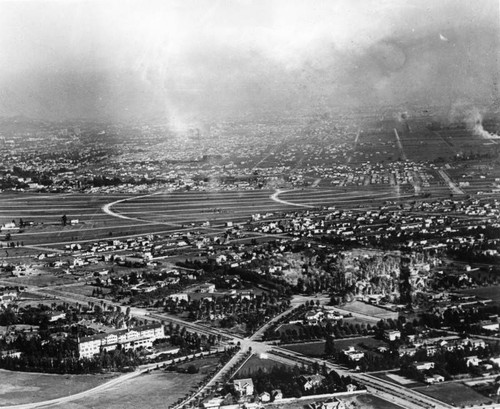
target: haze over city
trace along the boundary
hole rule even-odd
[[[175,122],[187,117],[221,117],[249,113],[301,111],[320,112],[339,105],[402,104],[416,102],[447,104],[487,104],[498,97],[499,6],[497,1],[483,0],[477,2],[449,0],[441,1],[314,1],[225,1],[191,0],[187,1],[4,1],[0,3],[0,50],[2,57],[0,68],[0,113],[50,119],[81,118],[118,119],[166,117]]]

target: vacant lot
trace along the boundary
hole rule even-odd
[[[0,370],[0,405],[5,406],[48,400],[77,393],[97,386],[111,379],[114,375],[56,375],[16,372]]]
[[[205,375],[201,374],[184,374],[154,371],[152,373],[139,376],[107,390],[99,393],[90,395],[84,399],[77,400],[59,405],[47,406],[52,409],[148,409],[167,408],[175,403],[178,399],[183,397],[199,383],[203,379]]]
[[[415,389],[422,393],[430,396],[449,404],[460,406],[479,405],[492,401],[490,399],[485,397],[472,389],[461,383],[447,383],[439,385],[434,385],[416,388]]]
[[[243,378],[248,377],[256,373],[260,368],[264,372],[270,371],[273,367],[280,366],[286,366],[283,364],[275,361],[271,359],[263,359],[256,355],[253,355],[234,376],[234,378]]]

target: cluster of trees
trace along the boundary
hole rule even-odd
[[[264,324],[270,318],[284,311],[290,304],[289,300],[280,300],[272,294],[264,293],[257,295],[250,299],[226,295],[210,299],[186,301],[169,299],[164,301],[164,310],[172,314],[176,314],[185,312],[189,312],[189,318],[195,320],[205,320],[210,321],[219,320],[219,325],[224,328],[231,328],[238,324],[245,324],[247,332],[251,333]],[[223,317],[220,319],[215,317]]]
[[[185,352],[188,353],[194,351],[199,351],[203,349],[207,350],[221,342],[221,336],[199,334],[196,332],[187,331],[185,327],[181,327],[180,325],[170,322],[165,328],[166,334],[170,337],[168,341],[172,345],[179,346],[181,353]],[[161,343],[161,339],[154,342]]]
[[[382,340],[384,330],[391,329],[397,329],[401,331],[403,335],[415,334],[414,325],[412,322],[406,322],[405,318],[401,317],[397,320],[390,319],[384,320],[380,320],[374,327],[370,324],[348,322],[341,319],[335,323],[329,320],[319,324],[311,325],[299,323],[285,327],[280,328],[281,323],[290,321],[294,318],[302,318],[307,311],[311,309],[311,305],[304,304],[279,321],[275,326],[267,329],[264,335],[264,339],[269,340],[279,339],[283,343],[308,340],[325,339],[329,336],[336,338],[346,338],[354,336],[364,336],[373,334]]]
[[[256,395],[265,392],[271,393],[272,390],[281,389],[284,398],[294,397],[298,398],[304,395],[311,395],[329,393],[342,392],[347,390],[347,385],[352,384],[359,388],[359,386],[352,378],[340,376],[336,371],[328,371],[326,366],[321,367],[316,363],[311,366],[304,365],[300,366],[296,365],[292,367],[278,364],[268,369],[259,368],[246,375],[252,378]],[[321,384],[307,390],[304,389],[304,377],[316,374],[321,374],[324,378]]]
[[[420,323],[433,328],[449,327],[455,331],[463,333],[477,334],[481,334],[485,332],[481,326],[481,321],[485,320],[489,320],[489,317],[500,314],[500,306],[493,304],[483,305],[477,304],[474,308],[464,309],[447,309],[441,314],[437,314],[430,312],[421,314]]]
[[[457,349],[453,351],[440,350],[429,359],[424,351],[420,351],[419,356],[413,357],[413,361],[420,357],[420,360],[431,360],[434,364],[434,368],[424,371],[419,371],[413,366],[408,358],[402,360],[401,365],[400,372],[403,376],[420,381],[424,380],[426,376],[431,376],[437,374],[442,375],[447,381],[456,375],[469,373],[475,377],[480,376],[482,373],[480,366],[467,365],[466,357],[473,355],[482,358],[486,358],[499,351],[498,345],[482,349],[474,350],[467,347],[463,349]],[[498,372],[498,365],[496,369]]]
[[[289,298],[293,293],[293,289],[284,279],[268,275],[263,275],[254,270],[259,268],[261,263],[258,259],[251,262],[248,267],[232,267],[229,265],[219,265],[213,260],[202,261],[198,260],[185,260],[187,261],[178,263],[179,266],[198,270],[202,269],[205,273],[203,277],[206,280],[216,280],[223,276],[232,277],[238,277],[240,281],[249,283],[255,286],[262,287],[274,292],[275,296],[281,298]],[[273,241],[262,246],[259,250],[255,249],[253,250],[263,253],[271,251],[280,244]],[[251,257],[251,252],[248,256]]]
[[[299,324],[294,328],[277,331],[269,335],[269,339],[279,339],[281,343],[285,343],[324,339],[332,334],[336,338],[346,338],[354,336],[366,336],[374,333],[374,327],[370,324],[358,323],[354,324],[350,322],[339,321],[338,323],[334,324],[329,321],[324,325],[320,324],[314,325],[303,325]]]

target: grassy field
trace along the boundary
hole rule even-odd
[[[61,287],[57,287],[54,289],[63,291],[66,293],[70,293],[78,295],[91,296],[92,296],[92,291],[96,289],[96,287],[92,285],[88,285],[81,283],[83,284],[68,286]],[[110,290],[106,288],[101,288],[103,294],[107,294],[111,291]]]
[[[234,378],[241,378],[248,377],[253,374],[255,374],[260,368],[264,372],[266,372],[277,366],[286,366],[283,364],[275,361],[271,359],[263,359],[256,355],[253,355],[234,376]]]
[[[492,400],[480,394],[472,389],[461,383],[446,383],[442,384],[439,384],[416,388],[415,389],[422,393],[435,398],[449,404],[461,406],[480,405],[491,401]]]
[[[374,348],[387,345],[384,341],[378,340],[372,337],[358,337],[360,338],[338,339],[334,340],[334,345],[337,350],[341,350],[346,349],[351,346],[354,346],[358,349],[366,351],[369,349],[361,347],[362,343],[369,348]],[[308,356],[321,356],[324,354],[325,344],[324,340],[319,342],[315,342],[285,345],[283,348],[293,351],[301,353]]]
[[[193,365],[198,369],[200,374],[204,374],[208,373],[214,369],[219,363],[219,358],[215,357],[207,357],[207,358],[192,360],[194,361],[190,361],[177,365],[181,368],[187,369],[189,366]]]
[[[57,375],[15,372],[0,370],[0,405],[5,406],[48,400],[77,393],[97,386],[112,378],[114,375]]]
[[[417,387],[426,386],[423,383],[406,378],[402,377],[398,375],[394,372],[380,372],[374,373],[372,375],[383,380],[388,381],[396,385],[400,386],[402,385],[406,387]]]
[[[38,275],[18,277],[12,277],[8,280],[14,284],[12,285],[36,286],[41,287],[62,285],[66,284],[75,283],[75,277],[68,275],[60,275],[56,276],[49,272]]]
[[[142,375],[105,391],[82,399],[60,405],[54,405],[46,407],[52,409],[148,409],[167,408],[175,403],[178,399],[183,397],[203,379],[205,375],[201,374],[185,374],[162,372],[155,371],[151,373]]]
[[[319,342],[305,343],[285,345],[284,344],[283,348],[293,351],[301,353],[308,356],[321,356],[324,354],[325,346],[325,341],[321,341]]]
[[[373,316],[382,319],[397,318],[397,312],[388,311],[388,310],[369,304],[359,301],[353,301],[353,302],[346,304],[341,307],[344,310],[349,311],[354,313],[358,313]]]
[[[337,350],[346,349],[350,346],[354,346],[358,348],[367,350],[361,346],[362,344],[367,346],[369,348],[376,348],[382,346],[388,346],[384,341],[376,339],[372,337],[357,337],[359,338],[340,339],[334,340],[334,345]]]
[[[492,300],[499,304],[500,300],[500,286],[490,286],[486,287],[480,287],[468,289],[459,292],[466,294],[478,296],[479,297]]]
[[[361,394],[358,395],[340,398],[346,403],[347,408],[379,409],[402,409],[401,407],[370,394]],[[283,404],[269,405],[268,408],[275,409],[303,409],[308,407],[308,405],[317,401],[318,400],[302,400],[295,402]]]

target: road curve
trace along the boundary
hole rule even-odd
[[[278,189],[275,193],[270,196],[270,199],[278,203],[287,205],[292,206],[306,208],[315,208],[312,206],[303,204],[299,204],[283,200],[278,197],[281,193],[284,193],[294,191],[293,189],[291,190],[282,190]]]

